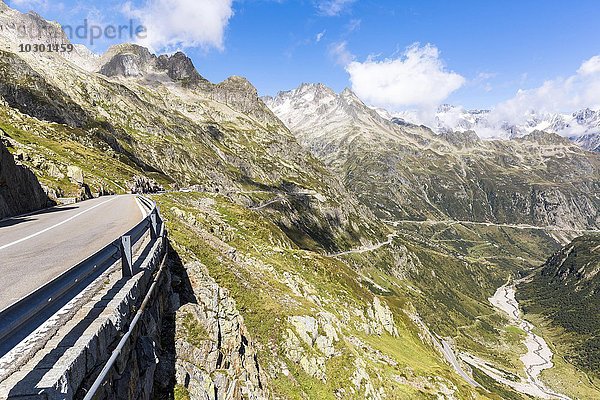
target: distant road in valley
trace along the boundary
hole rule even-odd
[[[393,240],[397,236],[396,232],[388,235],[388,237],[386,241],[378,243],[368,246],[347,251],[330,254],[331,257],[340,256],[352,254],[357,254],[369,252],[374,251],[380,248],[391,244]]]
[[[525,224],[502,224],[487,222],[480,222],[456,220],[400,220],[396,221],[385,221],[397,227],[400,223],[408,223],[425,225],[428,224],[434,225],[435,224],[446,224],[453,225],[457,224],[502,227],[526,230],[536,230],[548,231],[569,232],[594,233],[600,233],[600,230],[587,230],[575,229],[561,228],[553,226],[536,226]]]
[[[481,385],[477,382],[468,374],[464,371],[462,367],[458,361],[454,352],[452,348],[447,341],[441,339],[441,344],[436,341],[438,340],[434,338],[434,339],[442,352],[447,361],[450,363],[457,373],[471,385],[475,387],[481,387]]]
[[[71,205],[51,208],[21,217],[16,217],[0,221],[0,274],[2,281],[2,290],[0,290],[0,310],[4,309],[98,251],[128,231],[141,221],[145,216],[134,195],[102,197]]]

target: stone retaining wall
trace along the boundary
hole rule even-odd
[[[141,272],[126,280],[121,277],[121,271],[114,268],[112,273],[101,276],[95,284],[100,286],[83,305],[78,305],[75,314],[67,321],[61,321],[62,326],[46,340],[46,344],[32,356],[30,360],[7,379],[0,383],[0,398],[19,399],[71,400],[83,398],[105,365],[124,334],[128,331],[131,323],[157,274],[166,250],[166,243],[159,240],[144,252],[143,261],[138,264]],[[164,267],[154,291],[128,341],[95,398],[100,399],[151,399],[154,379],[161,350],[161,339],[165,316],[170,315],[172,294],[170,270]]]

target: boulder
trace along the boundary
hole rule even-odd
[[[51,162],[48,162],[45,164],[46,168],[46,173],[51,177],[61,180],[65,178],[65,174],[60,171],[59,167],[55,164]]]
[[[74,183],[76,183],[80,185],[83,185],[84,181],[84,175],[82,169],[79,167],[71,165],[67,167],[67,175],[70,180]]]

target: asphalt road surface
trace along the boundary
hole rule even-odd
[[[139,223],[144,216],[141,208],[133,195],[103,197],[71,205],[46,209],[30,215],[0,221],[0,310],[4,309],[106,246]]]

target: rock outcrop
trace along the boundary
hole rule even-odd
[[[98,71],[102,74],[109,77],[120,76],[128,78],[131,77],[142,77],[148,74],[155,73],[165,73],[172,80],[176,82],[180,82],[187,86],[194,87],[201,83],[208,83],[197,71],[190,58],[180,51],[172,55],[164,55],[158,56],[151,54],[149,50],[141,46],[132,44],[120,44],[109,49],[100,62],[102,64]]]
[[[191,59],[181,52],[177,52],[171,56],[163,55],[159,56],[157,60],[157,66],[159,70],[164,70],[171,79],[177,82],[182,82],[190,86],[193,86],[203,82],[209,82],[201,76],[197,71],[192,62]]]
[[[264,111],[264,107],[258,96],[257,89],[245,78],[237,76],[232,76],[224,81],[213,86],[211,93],[212,98],[216,101],[220,102],[229,106],[240,110],[245,113],[250,113],[255,112],[261,109]]]
[[[113,76],[134,77],[141,76],[148,71],[150,65],[155,59],[148,50],[140,46],[131,45],[127,47],[128,51],[119,52],[112,57],[106,64],[102,65],[99,72],[104,75],[111,77]]]
[[[46,207],[53,204],[44,191],[34,174],[24,166],[17,165],[13,157],[4,145],[0,141],[0,219],[33,211]]]
[[[136,194],[156,193],[165,190],[162,186],[152,179],[147,177],[141,176],[134,176],[129,188],[130,188],[131,193]]]
[[[185,266],[188,275],[193,283],[193,293],[196,303],[185,304],[177,311],[175,376],[177,382],[183,385],[193,399],[231,400],[246,399],[260,400],[269,398],[267,392],[263,385],[263,380],[254,345],[241,316],[236,308],[235,301],[230,297],[229,292],[218,285],[209,275],[205,267],[197,261]]]

